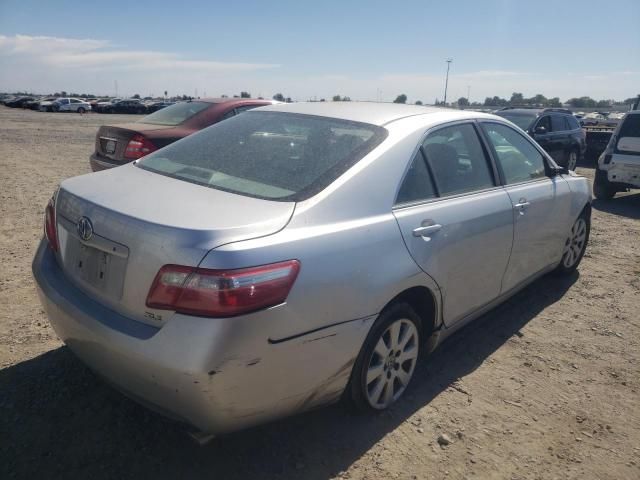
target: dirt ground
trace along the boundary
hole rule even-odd
[[[578,274],[565,280],[547,276],[454,336],[420,365],[405,399],[386,413],[371,416],[351,414],[338,405],[218,439],[200,448],[178,426],[128,400],[92,374],[57,339],[39,305],[29,267],[42,231],[42,210],[57,184],[67,177],[86,173],[97,127],[102,123],[132,120],[132,116],[53,114],[0,108],[0,478],[163,478],[441,479],[640,479],[640,192],[620,195],[610,202],[594,202],[591,242]],[[436,440],[445,433],[453,443],[441,448]],[[593,167],[584,165],[578,172],[593,178]]]

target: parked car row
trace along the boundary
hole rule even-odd
[[[567,161],[565,153],[581,149],[580,137],[549,155],[531,136],[552,135],[560,120],[565,132],[575,130],[564,112],[542,111],[521,122],[528,134],[500,115],[408,105],[349,102],[321,102],[261,106],[255,101],[235,99],[186,102],[170,106],[135,123],[100,128],[92,167],[120,167],[64,180],[45,209],[45,233],[32,264],[41,302],[58,336],[93,370],[135,399],[209,434],[227,433],[344,399],[365,411],[384,410],[401,399],[414,375],[419,358],[453,333],[547,273],[570,276],[578,267],[588,245],[591,213],[589,181],[555,162],[554,157]]]
[[[69,111],[81,113],[92,111],[100,113],[143,114],[152,113],[165,107],[171,105],[176,102],[163,101],[143,101],[139,99],[106,98],[102,99],[94,98],[85,99],[65,97],[44,97],[22,96],[8,96],[0,100],[5,106],[16,108],[25,108],[42,111],[51,112],[62,112]]]

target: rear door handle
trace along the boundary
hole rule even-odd
[[[416,228],[413,231],[413,236],[418,237],[429,237],[429,235],[438,231],[442,228],[442,225],[438,224],[432,224],[434,225],[429,225]]]

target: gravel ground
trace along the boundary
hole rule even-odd
[[[640,376],[639,372],[640,304],[640,193],[623,194],[608,203],[594,202],[591,242],[578,274],[568,279],[545,277],[459,333],[421,364],[404,401],[381,415],[353,415],[335,406],[225,437],[199,448],[179,427],[125,398],[88,371],[57,339],[38,303],[29,265],[42,231],[42,210],[57,184],[66,177],[86,173],[97,127],[103,123],[130,121],[133,116],[51,114],[0,108],[0,478],[279,478],[522,479],[640,479]],[[578,172],[593,178],[593,168],[583,167]],[[451,441],[447,446],[437,443],[445,436]]]

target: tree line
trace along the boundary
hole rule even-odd
[[[513,92],[510,98],[508,99],[497,96],[485,98],[484,102],[476,102],[470,103],[468,98],[464,97],[460,97],[454,102],[445,104],[461,107],[501,107],[512,106],[535,107],[562,107],[563,105],[559,97],[548,98],[541,94],[537,94],[529,98],[524,97],[523,93]],[[576,108],[606,108],[616,105],[628,105],[632,104],[636,101],[637,97],[631,97],[622,101],[618,101],[610,99],[596,100],[588,96],[569,98],[565,103],[570,106]],[[399,94],[393,102],[404,104],[407,102],[407,94]],[[435,105],[445,105],[444,102],[439,102],[436,98]],[[422,103],[419,99],[415,104],[422,105]]]

